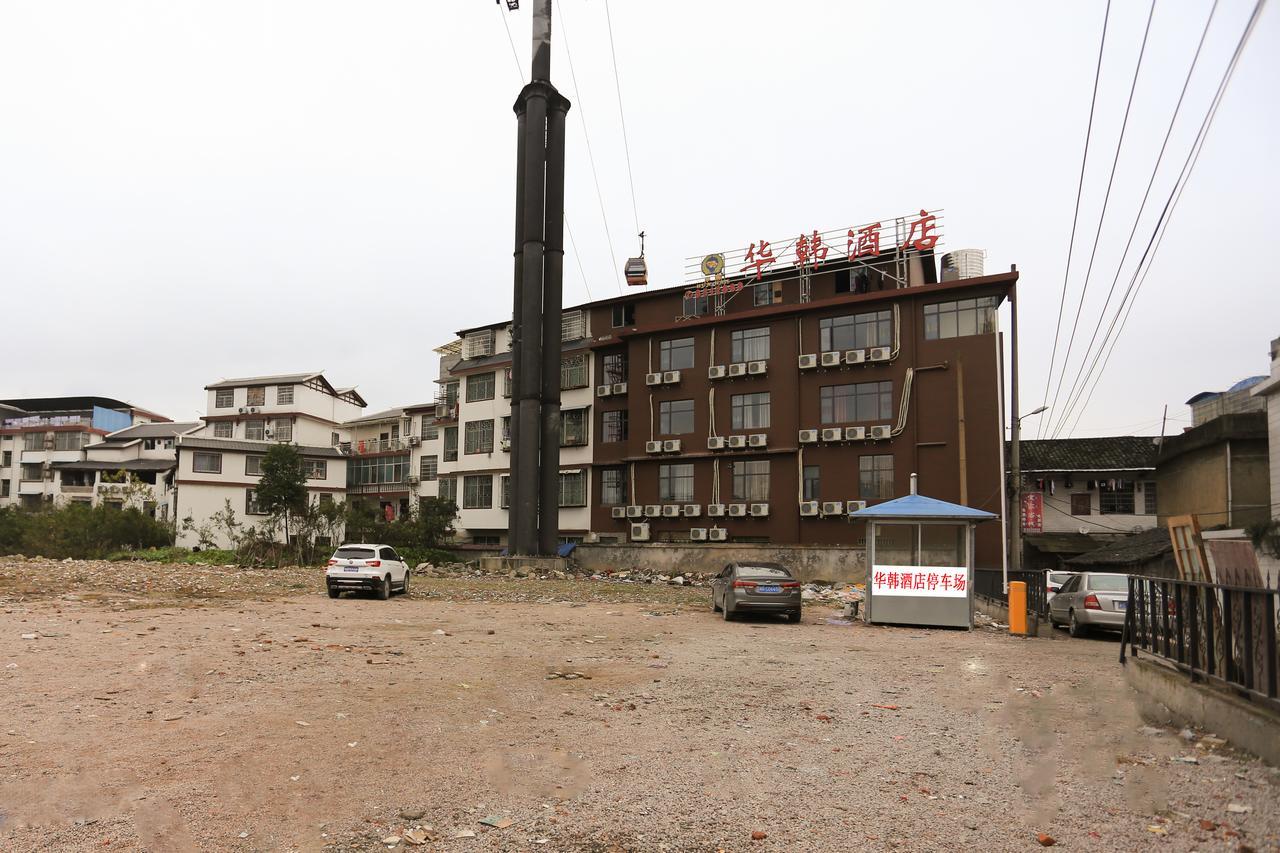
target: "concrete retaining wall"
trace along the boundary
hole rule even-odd
[[[1191,725],[1214,733],[1237,747],[1255,754],[1275,766],[1280,766],[1280,715],[1219,689],[1190,681],[1188,676],[1169,667],[1151,660],[1128,657],[1124,665],[1127,682],[1138,692],[1140,714],[1155,723],[1173,722],[1183,725]]]
[[[656,543],[652,544],[584,544],[575,549],[572,559],[591,570],[625,570],[644,569],[672,575],[684,572],[717,573],[729,562],[751,560],[778,562],[790,568],[802,581],[823,580],[835,582],[866,583],[866,556],[864,550],[844,547],[819,546],[749,545],[729,543],[711,543],[695,545]]]

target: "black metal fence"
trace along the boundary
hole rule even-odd
[[[1188,581],[1130,576],[1127,612],[1119,657],[1123,664],[1127,653],[1136,657],[1139,651],[1165,660],[1195,680],[1230,689],[1241,696],[1280,711],[1277,683],[1280,661],[1277,657],[1277,608],[1280,603],[1280,590],[1238,587]]]
[[[1009,582],[1021,581],[1027,584],[1027,612],[1046,617],[1048,610],[1046,596],[1046,573],[1042,571],[1024,571],[1008,571]],[[1004,590],[1002,571],[993,569],[974,569],[974,593],[1007,605],[1007,594]]]

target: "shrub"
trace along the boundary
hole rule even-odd
[[[92,507],[77,502],[58,507],[31,511],[8,508],[0,511],[0,553],[17,553],[54,558],[101,558],[118,551],[162,547],[172,545],[172,532],[169,526],[131,507],[121,509],[104,506]]]

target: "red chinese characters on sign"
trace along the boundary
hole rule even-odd
[[[906,241],[902,245],[901,249],[914,248],[922,251],[932,249],[940,239],[936,233],[936,217],[922,209],[920,213],[920,218],[912,222]]]
[[[967,592],[967,570],[960,568],[943,568],[926,571],[905,568],[877,566],[872,573],[872,593],[877,593],[897,595],[963,597]]]
[[[1027,493],[1022,496],[1021,515],[1022,532],[1033,533],[1043,533],[1043,495],[1037,492]]]
[[[795,244],[795,253],[798,264],[820,266],[826,259],[829,249],[825,244],[820,234],[815,229],[809,237],[802,233],[798,238]]]
[[[856,230],[849,228],[848,235],[847,254],[850,261],[863,256],[874,256],[880,253],[880,233],[881,223],[878,222]]]
[[[752,242],[745,256],[746,264],[739,270],[744,272],[750,269],[755,268],[755,278],[760,279],[764,268],[773,264],[776,259],[768,241],[760,240],[758,248],[756,243]]]

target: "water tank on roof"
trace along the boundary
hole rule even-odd
[[[977,249],[961,249],[944,254],[941,261],[943,282],[984,276],[985,250]]]

